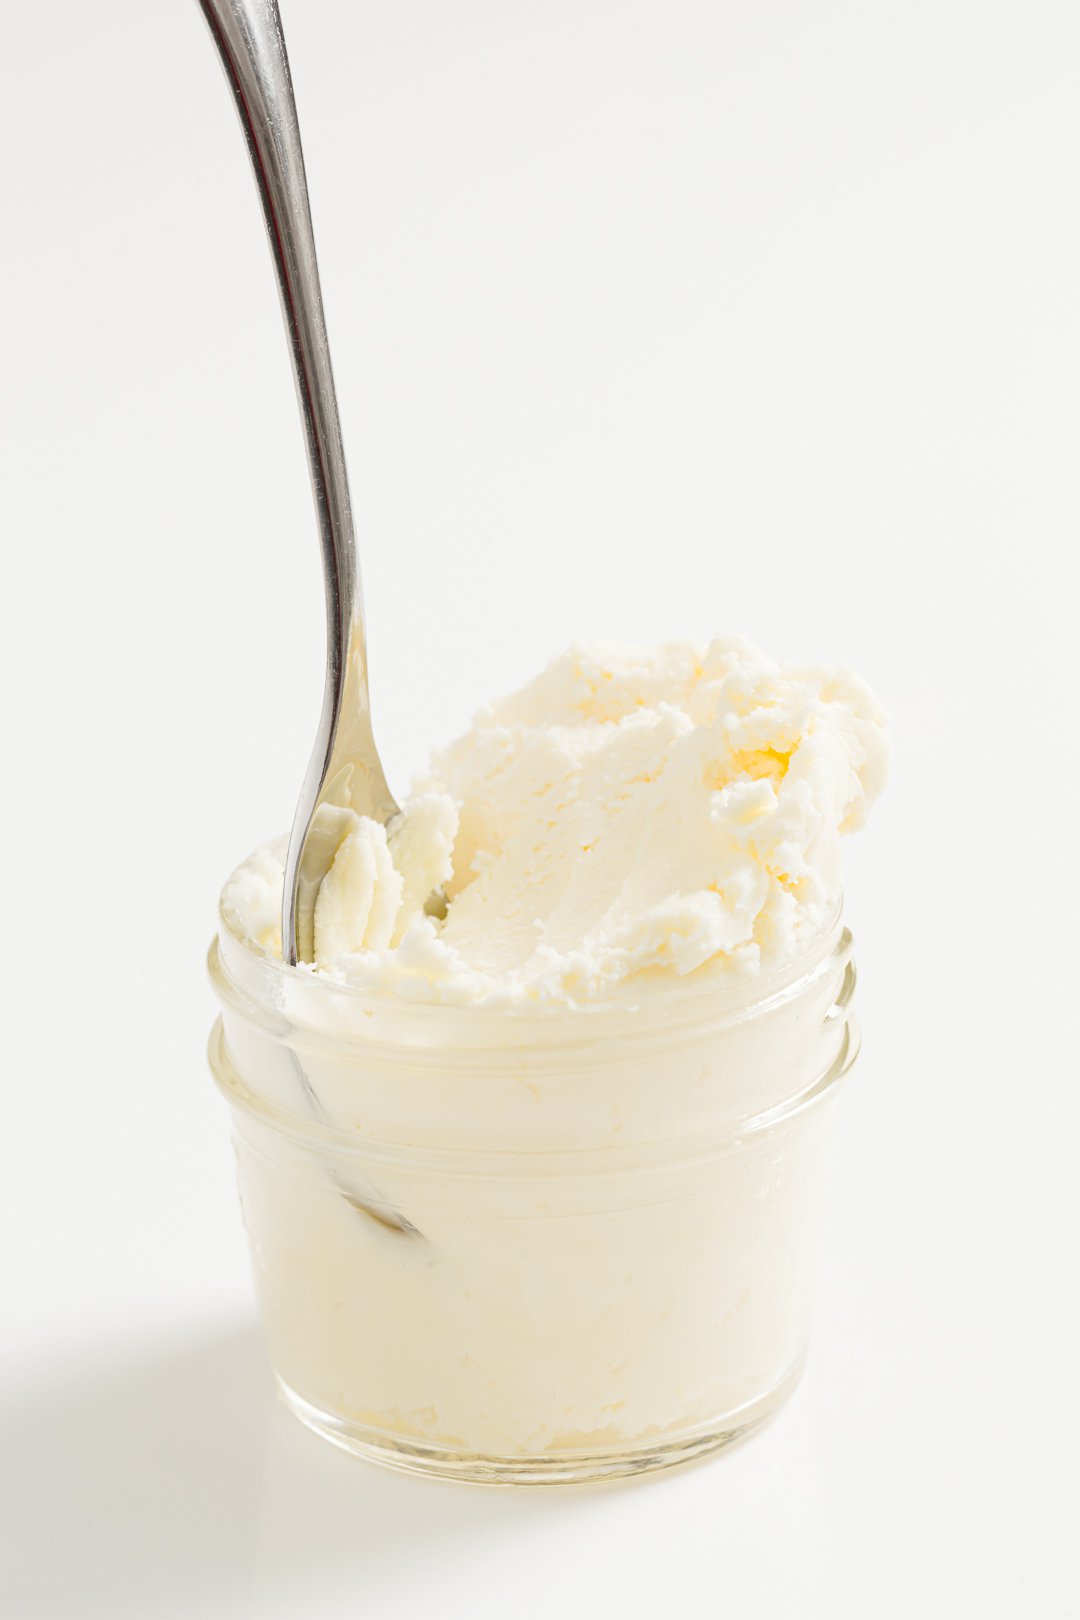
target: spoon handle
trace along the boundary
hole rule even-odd
[[[288,961],[310,960],[314,890],[325,869],[325,849],[316,863],[323,868],[305,881],[301,868],[315,810],[327,802],[388,820],[397,810],[384,778],[371,733],[362,601],[345,457],[325,321],[296,106],[277,0],[199,0],[233,92],[263,209],[289,341],[320,533],[327,616],[327,665],[322,712],[289,843],[283,896],[282,951]]]

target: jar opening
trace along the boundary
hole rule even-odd
[[[711,962],[684,978],[640,976],[616,997],[578,1003],[463,1003],[415,999],[330,979],[305,966],[294,966],[240,935],[225,914],[219,911],[219,933],[210,950],[208,971],[222,1001],[245,1003],[252,1020],[280,1030],[287,1026],[308,1040],[330,1040],[336,1045],[469,1053],[486,1050],[540,1046],[549,1051],[593,1050],[599,1041],[681,1035],[696,1026],[719,1027],[759,1016],[832,971],[836,958],[850,950],[850,934],[842,925],[839,902],[831,919],[799,955],[762,972],[734,971]]]

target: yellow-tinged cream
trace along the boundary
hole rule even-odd
[[[780,666],[743,640],[723,636],[705,647],[683,642],[647,648],[598,643],[573,648],[520,691],[483,711],[466,734],[442,753],[390,830],[355,816],[318,896],[315,917],[316,967],[323,975],[419,1000],[571,1003],[621,997],[654,979],[778,964],[798,954],[834,914],[840,893],[839,838],[859,826],[884,781],[887,751],[882,712],[871,691],[847,669]],[[247,938],[280,951],[281,862],[277,852],[264,848],[233,875],[223,897],[227,917]],[[431,916],[424,907],[438,890],[446,895],[445,917]]]

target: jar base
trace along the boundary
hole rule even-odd
[[[408,1440],[321,1410],[277,1378],[278,1387],[287,1406],[305,1426],[328,1441],[358,1457],[398,1471],[472,1484],[514,1486],[598,1483],[645,1475],[700,1461],[746,1438],[768,1422],[791,1396],[803,1372],[805,1357],[801,1356],[792,1368],[763,1395],[717,1420],[662,1443],[644,1444],[630,1442],[621,1446],[538,1455],[504,1456],[468,1453],[445,1446]]]

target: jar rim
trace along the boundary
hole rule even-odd
[[[220,1017],[211,1031],[208,1055],[215,1084],[233,1109],[252,1116],[300,1145],[332,1150],[336,1156],[384,1169],[407,1168],[463,1177],[474,1183],[478,1178],[519,1182],[566,1174],[609,1177],[691,1168],[744,1148],[830,1101],[849,1075],[860,1051],[858,1026],[846,1021],[842,1039],[827,1068],[806,1086],[778,1102],[708,1128],[671,1133],[663,1137],[597,1146],[524,1149],[519,1143],[511,1147],[449,1146],[369,1137],[283,1108],[245,1084],[231,1057]]]
[[[722,973],[711,963],[680,980],[636,980],[635,993],[580,1002],[463,1002],[410,999],[386,989],[325,978],[306,965],[292,965],[241,934],[218,904],[219,930],[210,948],[208,966],[216,993],[223,1002],[243,1005],[254,1022],[302,1032],[306,1040],[349,1046],[407,1049],[411,1055],[437,1044],[444,1053],[470,1054],[485,1048],[538,1044],[548,1049],[592,1048],[599,1038],[688,1033],[695,1025],[710,1029],[757,1016],[800,993],[828,967],[838,953],[850,949],[850,934],[842,923],[842,899],[829,919],[798,954],[766,970]]]

